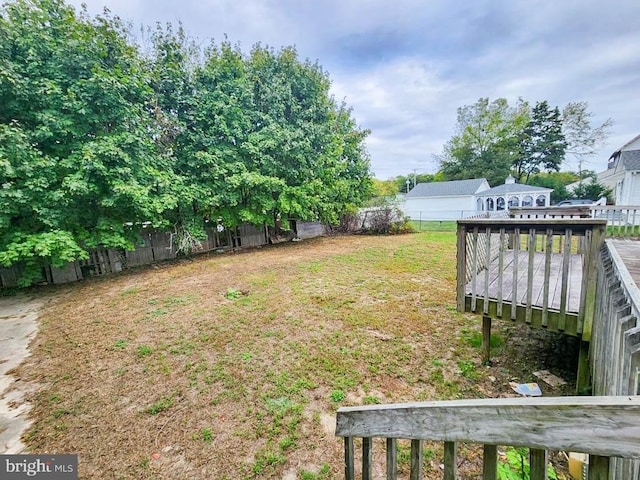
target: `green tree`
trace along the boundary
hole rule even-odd
[[[613,190],[605,186],[597,181],[597,177],[595,175],[587,180],[581,181],[577,187],[572,191],[572,198],[581,199],[597,200],[603,197],[607,199],[608,204],[613,204]]]
[[[407,175],[400,175],[395,177],[395,181],[396,187],[398,192],[407,192],[407,180],[410,189],[414,188],[418,183],[427,183],[435,181],[438,181],[436,174],[429,174],[427,173],[415,174],[412,173]]]
[[[490,102],[488,98],[481,98],[473,105],[468,105],[458,108],[456,133],[445,146],[440,165],[440,172],[444,180],[453,180],[485,177],[491,185],[503,183],[505,178],[511,173],[512,165],[520,153],[518,140],[529,119],[529,105],[521,99],[515,107],[510,107],[506,99],[502,98]]]
[[[149,221],[157,225],[163,224],[163,212],[175,204],[170,187],[174,181],[171,166],[159,159],[147,133],[149,110],[153,96],[136,50],[126,43],[126,29],[118,18],[105,14],[90,20],[86,15],[76,16],[74,10],[59,0],[16,0],[3,5],[0,11],[0,108],[0,161],[3,187],[0,191],[0,263],[6,266],[19,261],[27,262],[26,282],[38,276],[39,267],[46,259],[59,267],[64,261],[85,256],[85,250],[99,245],[131,248],[138,232],[124,224]]]
[[[528,183],[531,185],[554,189],[551,195],[551,202],[555,203],[572,197],[566,188],[566,186],[579,180],[580,176],[573,172],[543,172],[531,175]]]
[[[592,125],[593,113],[588,111],[588,102],[585,101],[581,102],[570,102],[563,108],[562,115],[562,130],[567,143],[566,153],[572,155],[578,160],[579,172],[580,173],[584,164],[605,144],[613,122],[611,118],[606,119],[601,125],[595,127]]]
[[[86,256],[86,251],[97,246],[133,248],[143,221],[162,228],[173,225],[177,233],[197,237],[204,234],[205,219],[222,217],[229,227],[242,223],[271,224],[291,217],[336,222],[343,209],[363,203],[372,193],[372,183],[364,141],[369,132],[358,127],[349,108],[331,98],[329,75],[316,63],[298,60],[295,48],[271,49],[258,45],[247,55],[227,42],[202,50],[192,42],[181,27],[159,26],[150,31],[150,47],[143,56],[137,46],[128,44],[129,32],[120,19],[107,13],[91,19],[86,12],[78,14],[61,0],[11,0],[0,9],[0,195],[0,265],[27,262],[28,280],[36,277],[44,261],[60,267],[64,262]]]
[[[537,102],[532,111],[530,120],[517,139],[519,150],[518,154],[513,163],[516,179],[521,182],[528,183],[530,176],[543,170],[550,171],[558,171],[563,161],[567,144],[562,131],[561,115],[558,108],[550,108],[547,101]]]

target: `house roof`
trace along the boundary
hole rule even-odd
[[[481,192],[477,195],[484,196],[489,196],[513,194],[522,194],[526,193],[539,194],[553,191],[553,189],[542,187],[521,184],[515,183],[510,184],[503,184]]]
[[[483,178],[478,179],[460,180],[442,182],[438,182],[420,183],[407,193],[405,198],[424,197],[460,196],[467,195],[475,195],[487,180]]]
[[[635,170],[640,170],[640,150],[627,150],[621,152],[619,162],[621,161],[624,168],[624,170],[630,171]]]
[[[616,153],[624,150],[635,142],[640,139],[640,134],[638,135],[626,143],[615,151],[614,154]]]

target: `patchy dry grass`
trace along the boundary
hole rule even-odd
[[[480,317],[455,312],[455,233],[424,233],[406,236],[325,238],[228,255],[208,256],[56,289],[41,317],[41,330],[32,348],[33,356],[20,369],[21,378],[43,386],[33,397],[35,422],[26,439],[32,452],[79,453],[81,478],[104,479],[231,479],[256,478],[321,479],[342,477],[342,443],[334,437],[335,411],[339,406],[420,400],[508,395],[508,380],[533,381],[524,375],[538,367],[526,341],[512,342],[514,327],[500,325],[494,367],[481,367],[478,341]],[[437,478],[443,449],[437,444],[424,450],[431,473]],[[407,455],[401,448],[400,461]]]

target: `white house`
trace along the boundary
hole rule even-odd
[[[491,188],[485,178],[443,182],[421,183],[417,185],[405,195],[403,210],[405,214],[414,220],[453,220],[472,216],[482,212],[497,212],[504,211],[507,207],[546,206],[550,205],[550,197],[552,189],[515,183],[515,178],[509,175],[504,184]]]
[[[478,194],[490,188],[486,178],[442,182],[419,183],[405,195],[403,210],[406,215],[415,220],[453,220],[463,218],[475,214],[477,207]]]
[[[640,134],[618,149],[612,154],[608,162],[608,167],[606,171],[598,174],[598,181],[604,185],[613,189],[615,194],[615,205],[640,205]]]
[[[506,179],[504,184],[483,191],[478,193],[476,209],[479,211],[503,211],[511,207],[542,207],[550,205],[550,196],[553,189],[516,183],[515,179],[510,174]]]

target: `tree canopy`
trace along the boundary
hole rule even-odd
[[[0,265],[24,261],[33,274],[44,260],[55,265],[86,256],[86,251],[97,246],[132,248],[137,238],[139,222],[150,222],[157,227],[184,229],[201,236],[206,218],[221,217],[230,228],[244,222],[272,224],[292,218],[335,222],[345,206],[362,203],[372,190],[369,159],[363,142],[369,132],[358,127],[347,105],[337,103],[329,93],[330,77],[318,64],[299,60],[295,48],[274,49],[257,45],[247,54],[228,42],[201,48],[190,42],[182,27],[158,26],[150,32],[150,47],[145,52],[132,41],[127,25],[107,12],[93,18],[85,12],[77,13],[62,0],[9,0],[0,9],[0,152]]]
[[[562,111],[545,101],[537,102],[533,107],[521,98],[512,108],[503,97],[490,102],[488,98],[482,98],[472,105],[466,105],[458,109],[456,132],[445,146],[440,165],[440,172],[446,180],[486,177],[491,185],[501,184],[510,173],[520,182],[527,183],[541,172],[558,172],[568,153],[581,160],[593,154],[606,138],[612,120],[607,120],[598,128],[591,125],[592,114],[587,110],[588,106],[586,102],[569,103]]]

